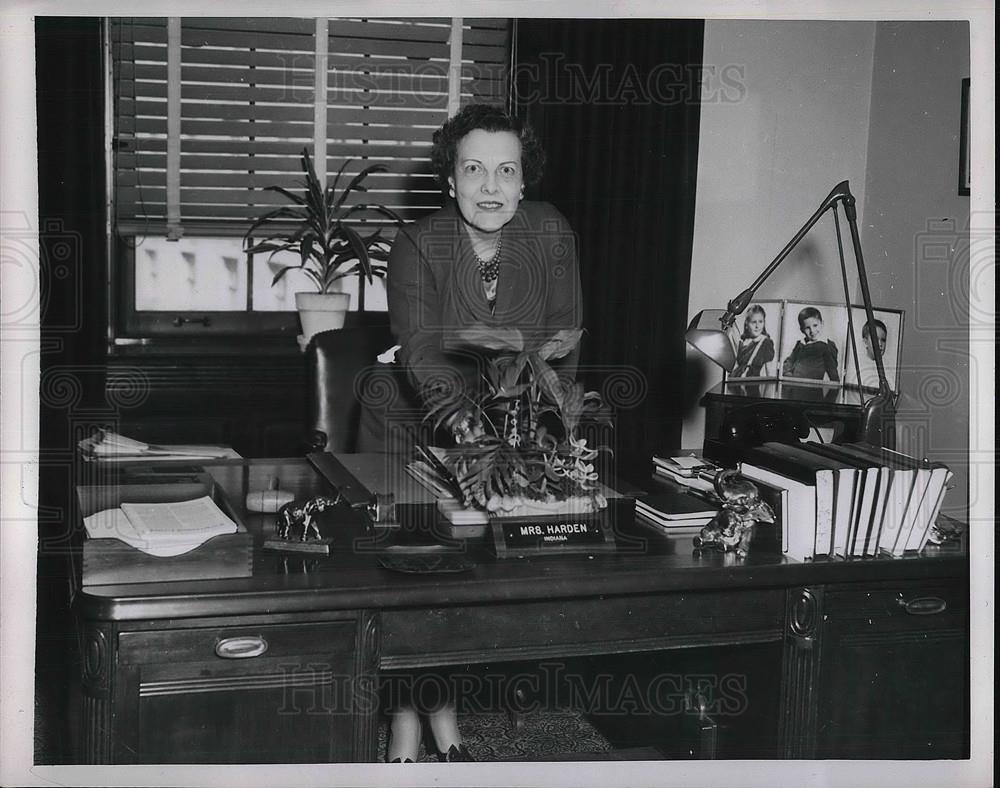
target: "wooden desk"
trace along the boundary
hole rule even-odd
[[[928,549],[923,556],[889,560],[789,562],[777,554],[753,553],[744,563],[720,554],[693,555],[688,537],[668,539],[637,525],[618,554],[495,561],[481,548],[469,547],[477,567],[461,574],[409,575],[381,569],[373,552],[351,550],[349,538],[336,539],[330,558],[305,559],[255,551],[252,578],[88,587],[74,599],[83,650],[82,700],[83,760],[96,763],[212,763],[370,761],[376,756],[377,682],[390,671],[418,671],[431,666],[615,655],[643,657],[661,676],[706,657],[705,668],[746,678],[742,705],[721,727],[734,733],[718,737],[718,757],[955,758],[968,753],[968,571],[962,548]],[[273,474],[302,496],[329,491],[304,460],[226,461],[208,468],[239,508],[245,494]],[[267,648],[260,656],[236,659],[218,656],[237,637]],[[719,733],[717,708],[708,708],[703,723],[708,743]],[[246,523],[259,539],[274,516],[246,515]],[[751,755],[737,745],[749,734],[762,744]],[[663,721],[655,714],[644,719],[640,728]]]

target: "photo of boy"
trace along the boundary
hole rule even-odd
[[[823,315],[816,306],[805,306],[797,312],[798,329],[802,336],[796,343],[782,363],[782,377],[818,380],[840,381],[838,344],[826,337],[826,328]],[[790,304],[788,311],[789,316],[795,312]]]
[[[780,319],[780,302],[767,303],[765,308],[765,303],[755,303],[746,311],[743,323],[743,330],[736,349],[736,365],[731,374],[731,378],[767,378],[776,376],[776,355],[775,344],[767,329],[767,309],[771,310],[772,316]]]
[[[855,342],[859,357],[856,364],[850,342],[848,346],[844,378],[845,385],[868,389],[877,390],[879,385],[877,369],[874,356],[873,341],[865,310],[854,306],[851,315],[853,328],[856,338],[860,331],[860,342]],[[896,390],[899,339],[902,325],[902,313],[882,310],[873,310],[875,318],[874,324],[888,384],[891,390]]]

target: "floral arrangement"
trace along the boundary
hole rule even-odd
[[[466,329],[459,337],[465,345],[492,352],[487,358],[483,384],[477,391],[465,391],[432,409],[429,417],[435,419],[435,427],[450,427],[457,447],[437,455],[460,489],[464,506],[484,509],[496,517],[555,512],[592,512],[607,505],[601,493],[595,461],[605,446],[591,447],[579,433],[582,422],[611,424],[597,392],[586,392],[582,383],[561,378],[548,362],[568,355],[579,342],[582,331],[561,331],[536,347],[525,347],[524,337],[516,329]]]

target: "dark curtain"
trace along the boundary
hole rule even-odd
[[[67,551],[73,520],[75,442],[91,420],[104,418],[104,369],[107,302],[106,297],[104,107],[101,25],[99,19],[39,17],[36,21],[36,98],[39,206],[39,272],[41,288],[39,529],[36,686],[40,707],[62,710],[36,719],[36,756],[54,764],[68,759],[68,681],[79,668],[70,664],[72,649],[67,587]]]
[[[602,392],[617,412],[614,442],[618,472],[640,480],[649,474],[651,453],[679,447],[683,411],[684,347],[693,231],[699,124],[699,79],[703,46],[703,22],[686,20],[619,20],[525,19],[516,22],[515,110],[533,125],[548,154],[545,176],[534,197],[552,202],[566,215],[579,237],[585,308],[581,373],[588,386]]]
[[[64,537],[73,493],[71,467],[79,431],[86,416],[103,417],[107,297],[107,276],[105,215],[104,92],[101,26],[99,19],[41,17],[36,20],[36,111],[37,117],[41,315],[40,445],[42,452],[41,500],[45,505],[39,517],[43,549]]]

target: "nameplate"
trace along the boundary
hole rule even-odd
[[[615,550],[614,534],[608,524],[607,509],[597,514],[538,516],[495,518],[490,519],[494,550],[498,558],[519,557],[544,554],[577,553],[590,553]]]

